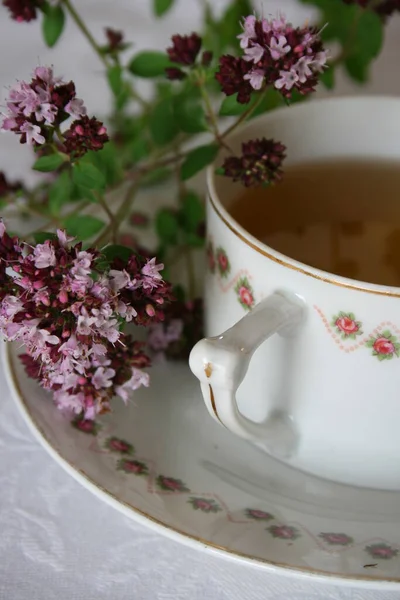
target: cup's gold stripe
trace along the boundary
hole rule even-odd
[[[255,564],[263,564],[309,575],[319,575],[327,579],[337,580],[337,578],[355,581],[390,583],[400,583],[400,577],[383,578],[375,575],[354,575],[330,572],[319,569],[288,564],[256,556],[235,550],[215,543],[199,536],[184,531],[174,526],[169,525],[160,519],[156,518],[131,504],[119,498],[67,459],[55,448],[44,430],[37,422],[24,396],[15,370],[14,361],[11,355],[11,344],[8,344],[4,354],[7,362],[12,384],[18,395],[21,408],[47,446],[57,455],[61,463],[67,465],[73,470],[93,488],[97,488],[104,496],[110,498],[120,505],[145,518],[159,526],[183,537],[198,543],[203,547],[212,549]]]
[[[218,414],[215,401],[214,393],[211,385],[209,384],[210,395],[210,399],[213,411],[220,424],[225,427],[224,423],[221,420]]]
[[[326,283],[349,289],[383,296],[400,298],[400,292],[393,292],[389,290],[385,290],[373,289],[349,283],[342,282],[337,280],[321,276],[313,272],[297,266],[291,263],[277,257],[267,251],[262,249],[248,239],[239,231],[233,225],[222,213],[215,203],[210,193],[208,195],[210,203],[214,211],[227,227],[242,241],[258,253],[283,266],[303,274]]]

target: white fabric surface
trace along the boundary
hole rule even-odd
[[[400,598],[400,592],[368,591],[268,575],[259,569],[246,567],[184,547],[140,526],[107,506],[68,476],[46,453],[32,437],[12,401],[0,370],[0,600],[112,600],[363,600],[394,600]],[[108,95],[98,62],[73,26],[68,24],[69,34],[55,51],[46,50],[41,41],[39,24],[19,25],[10,21],[4,8],[0,6],[0,38],[2,47],[0,77],[2,87],[28,75],[37,62],[55,65],[56,71],[75,80],[80,97],[84,98],[90,112],[102,113],[108,105]],[[201,0],[178,0],[176,9],[166,20],[155,23],[150,21],[149,0],[82,0],[76,4],[84,15],[90,17],[92,30],[99,35],[104,24],[124,28],[137,47],[165,47],[172,32],[187,32],[196,27]],[[400,18],[391,22],[384,55],[374,69],[374,78],[367,92],[399,93]],[[0,168],[18,177],[31,165],[31,155],[9,135],[0,137]],[[307,15],[307,10],[297,8],[293,0],[274,0],[264,3],[264,13],[272,12],[278,7],[287,11],[292,19],[298,13]],[[336,93],[354,93],[354,87],[342,80]],[[214,5],[223,6],[224,0],[213,0]]]

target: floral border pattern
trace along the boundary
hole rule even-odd
[[[330,321],[318,306],[314,306],[314,308],[321,318],[323,323],[329,334],[342,351],[349,353],[357,350],[361,348],[369,348],[372,350],[371,355],[377,358],[380,362],[391,360],[396,357],[400,357],[400,330],[392,322],[383,322],[379,325],[369,334],[365,335],[363,329],[363,323],[357,319],[354,313],[341,311],[332,317]]]
[[[208,270],[213,275],[217,274],[220,282],[220,290],[225,293],[233,289],[238,301],[244,310],[248,311],[252,309],[256,303],[254,291],[250,283],[251,276],[246,270],[242,269],[229,281],[225,284],[222,280],[226,280],[231,272],[231,263],[225,249],[221,245],[215,249],[213,240],[209,238],[206,245],[206,254]]]
[[[155,482],[156,489],[148,484],[148,493],[175,495],[188,495],[187,504],[191,506],[193,510],[207,515],[225,512],[227,520],[236,524],[264,523],[276,521],[264,529],[274,539],[286,542],[291,545],[301,538],[308,534],[324,551],[336,553],[350,547],[361,546],[364,553],[377,561],[386,561],[400,557],[400,548],[383,540],[372,540],[368,542],[358,542],[348,534],[341,532],[321,532],[315,535],[299,524],[284,523],[277,521],[273,514],[263,509],[247,507],[241,511],[243,518],[239,518],[237,510],[233,516],[224,502],[214,494],[203,493],[199,494],[195,493],[179,478],[157,474],[151,460],[132,458],[136,451],[134,445],[117,436],[103,437],[100,433],[103,427],[96,422],[90,427],[86,421],[76,419],[71,425],[83,434],[95,436],[99,447],[116,458],[115,467],[124,476],[130,477],[134,476],[151,479]],[[91,446],[92,451],[97,451]]]

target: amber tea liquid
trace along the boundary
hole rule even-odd
[[[246,230],[274,249],[301,262],[332,273],[363,281],[392,286],[400,286],[400,162],[342,160],[286,167],[282,182],[272,187],[247,190],[235,200],[228,209],[231,214]]]

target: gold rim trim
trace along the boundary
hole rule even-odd
[[[220,552],[255,563],[261,563],[267,565],[297,572],[310,576],[319,575],[329,579],[343,579],[356,581],[390,583],[400,583],[400,578],[383,578],[375,576],[367,576],[351,575],[329,572],[319,569],[308,569],[304,567],[295,566],[255,556],[228,548],[229,547],[219,545],[206,539],[193,535],[168,524],[152,516],[140,509],[125,501],[120,499],[107,489],[93,479],[84,471],[76,466],[67,459],[53,446],[42,427],[38,424],[24,397],[22,390],[17,378],[14,366],[14,362],[11,352],[11,344],[7,343],[4,355],[8,364],[8,369],[13,386],[18,395],[20,406],[34,427],[51,451],[58,456],[61,463],[67,465],[83,479],[88,482],[90,487],[97,488],[104,496],[108,497],[133,512],[145,518],[159,526],[183,537]]]
[[[394,292],[383,290],[377,290],[342,282],[337,280],[322,276],[279,258],[259,247],[240,232],[234,226],[225,216],[216,204],[212,197],[212,193],[209,190],[208,197],[211,205],[214,211],[227,227],[243,242],[258,253],[281,265],[282,266],[298,272],[307,276],[318,280],[322,282],[334,285],[339,287],[381,296],[400,298],[400,292]]]

